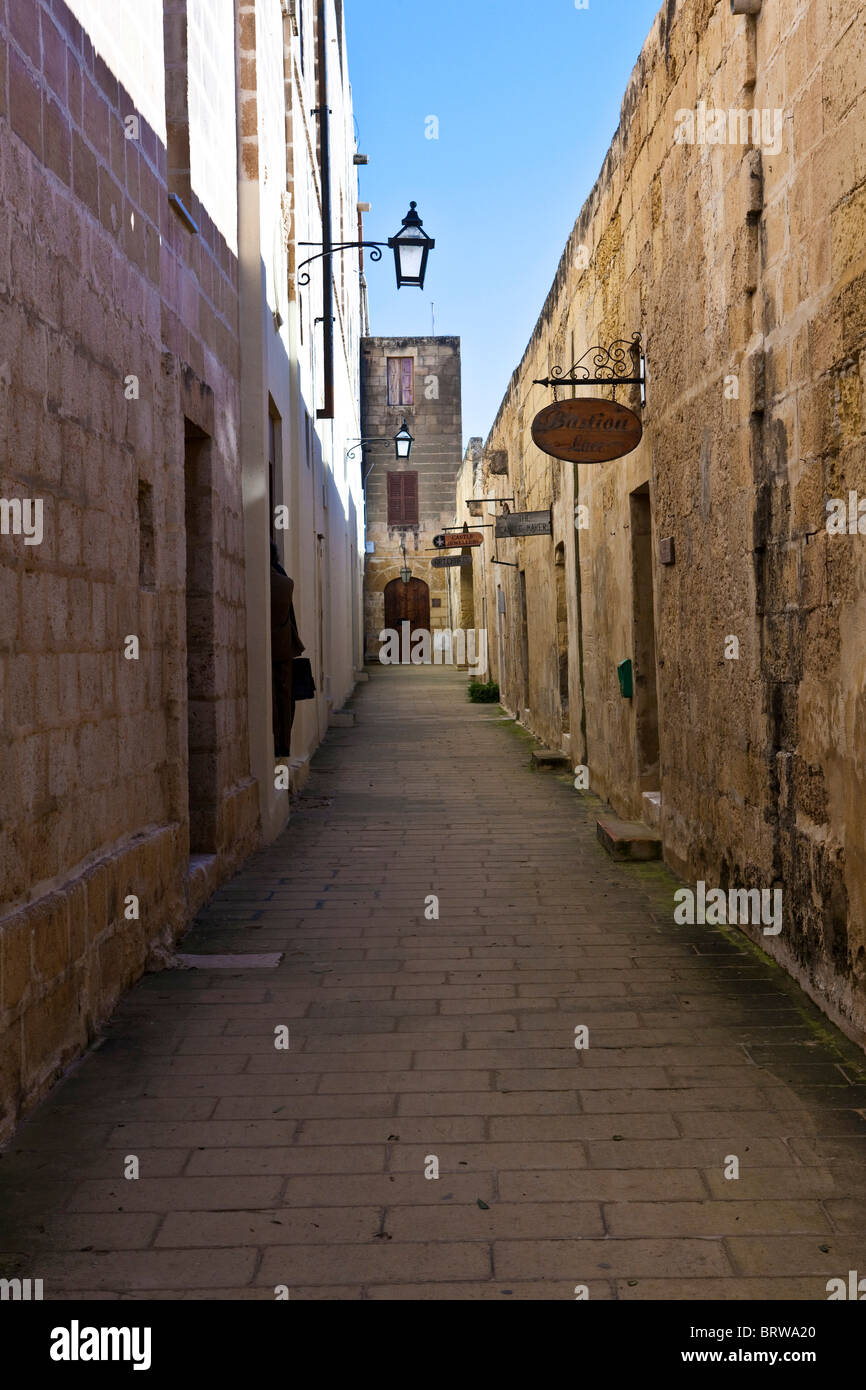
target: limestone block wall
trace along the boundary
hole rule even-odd
[[[489,495],[516,495],[518,508],[553,507],[554,537],[507,542],[500,554],[521,567],[484,580],[488,610],[501,620],[502,641],[491,635],[491,658],[507,703],[541,738],[589,766],[591,788],[627,817],[642,817],[652,778],[660,792],[665,858],[686,878],[721,886],[782,887],[785,925],[778,938],[754,934],[855,1037],[866,1029],[866,845],[862,825],[866,768],[866,545],[856,521],[857,500],[866,496],[866,163],[866,5],[838,0],[766,0],[757,17],[734,16],[720,0],[681,0],[661,8],[623,98],[620,126],[569,240],[525,356],[515,372],[484,450]],[[616,398],[640,412],[645,431],[639,448],[623,460],[575,469],[537,451],[530,436],[532,418],[553,396],[533,380],[634,332],[643,334],[648,362],[648,405],[641,413],[636,389],[620,388]],[[658,764],[649,771],[642,718],[653,681],[657,688]],[[828,502],[854,494],[854,534],[828,534]],[[636,697],[622,698],[615,668],[626,657],[635,662]],[[648,667],[642,623],[651,595],[656,659]],[[640,570],[641,526],[650,517],[652,570]],[[567,607],[567,679],[556,680],[562,645],[561,600]],[[660,542],[673,542],[673,563],[661,563]],[[574,529],[577,505],[586,507],[584,529]]]
[[[362,436],[386,441],[365,446],[366,538],[376,549],[366,557],[364,591],[365,651],[375,659],[379,651],[378,635],[384,625],[384,591],[387,584],[399,575],[403,562],[400,544],[403,540],[411,573],[429,585],[431,600],[431,629],[453,627],[446,570],[433,568],[433,537],[453,520],[455,483],[462,460],[461,366],[459,337],[440,336],[425,338],[364,338],[361,343]],[[388,528],[387,473],[402,467],[418,473],[419,527],[407,529]],[[388,405],[387,358],[411,357],[414,361],[414,405]],[[398,465],[392,440],[405,419],[415,441],[408,462]]]
[[[0,1139],[93,1035],[157,943],[170,943],[203,896],[254,844],[258,819],[246,737],[242,524],[239,470],[238,314],[233,177],[223,178],[214,216],[207,201],[207,173],[192,168],[194,236],[169,205],[164,140],[153,115],[165,90],[162,7],[147,3],[101,47],[60,0],[15,1],[0,31],[0,498],[41,500],[44,532],[36,545],[4,524],[0,545]],[[210,14],[207,44],[196,47],[206,24],[190,23],[190,64],[208,97],[199,119],[234,131],[233,11],[222,3]],[[192,96],[193,150],[206,144]]]

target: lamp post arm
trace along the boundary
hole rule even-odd
[[[348,459],[354,457],[355,454],[367,444],[380,442],[385,443],[393,443],[393,438],[383,437],[363,437],[346,449],[345,456]]]
[[[298,246],[319,246],[324,248],[300,262],[296,268],[296,274],[299,285],[306,285],[310,283],[310,273],[304,270],[305,266],[320,258],[329,257],[338,252],[350,249],[370,248],[370,261],[378,261],[382,259],[382,247],[388,246],[387,242],[368,241],[364,240],[338,243],[326,245],[319,242],[299,242]]]

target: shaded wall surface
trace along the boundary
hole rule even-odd
[[[580,213],[533,334],[484,447],[481,475],[488,496],[515,496],[517,509],[553,509],[553,535],[499,543],[510,569],[475,566],[475,601],[491,614],[490,658],[507,706],[544,740],[589,768],[590,787],[628,818],[658,817],[667,861],[685,877],[715,886],[782,889],[785,925],[777,937],[745,925],[855,1037],[866,1028],[866,539],[856,523],[857,500],[866,497],[866,5],[838,0],[782,0],[747,18],[712,0],[683,0],[660,11],[624,95],[621,121],[596,184]],[[642,333],[648,360],[648,400],[641,412],[637,389],[620,387],[616,398],[641,414],[645,434],[637,450],[616,462],[576,468],[538,451],[529,434],[533,418],[553,397],[533,380],[634,332]],[[828,504],[853,494],[854,534],[828,532]],[[616,666],[633,662],[634,694],[622,696]]]
[[[61,0],[14,0],[0,35],[0,496],[42,500],[45,533],[36,545],[6,526],[0,538],[0,1099],[0,1137],[87,1042],[157,944],[169,945],[192,911],[256,842],[257,807],[247,740],[242,508],[239,461],[238,267],[236,258],[234,16],[232,4],[190,8],[188,35],[190,151],[185,209],[198,231],[170,204],[162,99],[173,100],[164,80],[163,6],[143,4],[127,28],[115,23],[103,52]],[[210,140],[228,128],[229,151],[216,179]]]
[[[278,0],[243,0],[239,7],[238,59],[241,151],[239,193],[242,442],[246,547],[248,698],[251,768],[258,783],[263,837],[268,841],[283,830],[289,815],[289,787],[297,789],[307,776],[309,761],[354,686],[356,668],[361,665],[361,603],[362,501],[360,459],[347,453],[360,434],[359,352],[362,288],[350,253],[307,261],[324,239],[320,150],[322,72],[318,30],[320,13],[324,18],[333,238],[344,241],[358,222],[358,169],[354,163],[356,144],[342,6],[338,4],[294,6],[286,15]],[[295,587],[293,601],[297,623],[317,688],[316,697],[296,706],[289,758],[274,762],[269,589],[269,541],[272,536]],[[324,289],[329,283],[334,332],[333,364],[326,361],[322,323]],[[327,381],[333,388],[333,418],[321,417]]]

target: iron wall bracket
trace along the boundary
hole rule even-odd
[[[344,250],[353,249],[370,248],[370,260],[376,262],[382,259],[382,248],[387,246],[388,242],[357,241],[328,244],[316,242],[305,242],[298,242],[298,246],[318,246],[324,248],[298,264],[295,271],[299,285],[304,286],[310,283],[310,273],[303,268],[320,258],[329,257]]]
[[[615,340],[608,348],[598,345],[591,347],[567,369],[558,366],[552,367],[550,378],[536,379],[534,383],[554,389],[554,400],[558,400],[559,387],[596,386],[637,386],[641,387],[641,406],[646,405],[646,360],[641,334],[635,332],[630,339]]]

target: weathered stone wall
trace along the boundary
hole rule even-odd
[[[758,17],[732,16],[727,0],[683,0],[662,7],[624,95],[620,126],[563,256],[531,341],[511,382],[484,451],[489,495],[516,495],[518,510],[553,506],[554,537],[500,543],[499,555],[521,568],[475,571],[503,633],[490,632],[491,659],[506,702],[541,738],[589,767],[591,788],[627,817],[646,817],[645,792],[659,789],[665,856],[682,875],[718,886],[782,887],[785,925],[777,938],[747,927],[854,1036],[866,1029],[866,842],[862,821],[866,775],[866,536],[827,534],[827,501],[866,496],[866,63],[866,6],[862,0],[766,0]],[[648,346],[648,401],[641,413],[636,389],[620,388],[616,397],[642,414],[645,435],[637,451],[618,461],[575,469],[537,451],[530,437],[531,420],[553,397],[533,379],[637,331]],[[653,769],[645,732],[656,681],[660,765]],[[635,661],[635,698],[622,698],[615,668],[626,657]],[[651,515],[652,578],[640,569],[641,529]],[[644,624],[652,591],[656,662],[648,662]],[[700,104],[732,115],[711,127],[701,124]],[[673,539],[674,562],[660,564],[659,542]],[[564,606],[567,677],[560,678]],[[575,506],[585,506],[586,529],[575,529]],[[757,132],[748,112],[766,113]]]
[[[362,436],[386,441],[365,446],[366,536],[376,549],[365,558],[365,649],[368,656],[376,660],[379,650],[378,634],[384,627],[384,591],[387,584],[398,576],[403,563],[400,542],[405,542],[408,565],[414,576],[428,584],[431,598],[431,629],[456,627],[458,621],[450,621],[447,570],[432,568],[433,538],[453,518],[454,490],[462,454],[460,338],[443,336],[424,338],[364,338],[361,343]],[[386,473],[402,469],[418,472],[419,527],[397,530],[388,526]],[[414,360],[414,405],[388,406],[387,385],[387,358],[411,356]],[[408,462],[398,464],[391,441],[405,419],[415,441]]]
[[[21,534],[0,534],[0,741],[0,1137],[87,1042],[157,942],[169,943],[207,892],[254,844],[258,816],[246,735],[242,528],[239,449],[237,254],[226,238],[236,220],[234,175],[222,166],[217,225],[204,195],[212,160],[192,165],[194,236],[168,204],[165,148],[152,112],[164,89],[162,6],[142,5],[128,28],[114,22],[111,67],[62,0],[12,0],[0,36],[0,497],[43,500],[44,536],[29,546]],[[205,11],[196,5],[190,28],[192,150],[234,125],[233,6],[223,3],[210,14],[207,44],[197,48]],[[140,643],[139,659],[125,659],[131,635]],[[127,139],[126,117],[138,116],[141,128]],[[150,121],[132,96],[143,90]],[[197,110],[209,131],[196,130]]]

